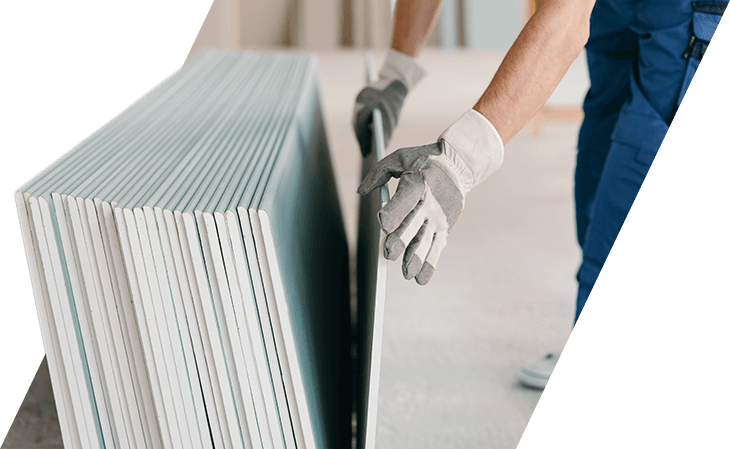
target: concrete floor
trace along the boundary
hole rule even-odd
[[[567,339],[572,326],[576,286],[573,278],[581,257],[574,237],[572,180],[578,124],[548,124],[539,138],[531,135],[529,126],[507,144],[505,163],[495,175],[468,195],[466,208],[452,232],[434,278],[425,288],[402,278],[399,262],[391,263],[388,278],[377,444],[379,448],[458,448],[515,449],[541,393],[518,385],[516,375],[520,367],[551,351],[560,349]],[[433,142],[445,127],[472,106],[495,72],[502,54],[426,51],[420,59],[430,74],[409,96],[389,149]],[[350,125],[353,101],[364,80],[363,56],[358,51],[320,54],[325,115],[348,236],[354,249],[360,153]],[[1,449],[62,447],[47,371],[43,363]],[[561,87],[568,97],[583,88],[579,74],[575,90],[567,83]],[[383,55],[375,55],[379,65]]]

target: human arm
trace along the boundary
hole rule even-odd
[[[363,155],[366,156],[371,151],[372,121],[372,110],[377,108],[382,112],[384,137],[387,145],[394,130],[405,98],[425,74],[425,70],[416,62],[416,57],[424,45],[436,21],[442,0],[399,0],[396,5],[391,48],[381,69],[377,80],[368,84],[357,96],[353,116],[353,127]]]
[[[432,276],[449,231],[463,210],[466,194],[498,169],[503,159],[504,145],[544,104],[588,39],[590,15],[595,0],[542,0],[537,5],[537,10],[514,43],[488,87],[473,109],[468,111],[444,132],[434,144],[397,150],[375,165],[358,189],[359,193],[366,194],[394,177],[400,178],[397,191],[391,200],[378,214],[381,227],[388,236],[384,248],[386,258],[393,260],[403,254],[403,272],[406,279],[415,278],[419,284],[426,284]]]
[[[473,108],[490,121],[498,131],[504,143],[509,141],[544,105],[586,43],[589,35],[590,16],[595,0],[543,0],[537,2],[535,13],[528,22],[510,49],[488,87]]]
[[[417,57],[427,40],[437,20],[438,14],[443,0],[398,0],[395,7],[393,33],[391,43],[391,48],[414,58]]]

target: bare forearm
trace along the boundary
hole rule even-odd
[[[395,9],[394,26],[391,47],[396,50],[411,56],[415,58],[425,44],[438,16],[438,13],[442,0],[398,0]]]
[[[543,106],[580,52],[588,38],[590,13],[595,0],[546,0],[539,4],[536,12],[524,28],[506,56],[489,86],[474,107],[492,123],[506,144]]]

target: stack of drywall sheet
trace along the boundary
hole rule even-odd
[[[19,190],[16,196],[65,448],[343,448],[350,442],[349,323],[348,255],[320,108],[316,59],[309,55],[206,52],[197,55],[182,69]]]
[[[389,201],[389,193],[387,184],[360,199],[357,252],[358,356],[357,384],[358,388],[356,414],[357,412],[357,449],[374,449],[375,443],[381,360],[383,340],[383,323],[385,308],[385,295],[387,263],[382,251],[385,235],[381,230],[377,218],[377,213],[385,202]],[[373,113],[373,147],[367,157],[363,159],[361,176],[363,179],[376,162],[385,156],[385,146],[381,111],[376,109]],[[372,54],[368,52],[366,56],[366,65],[369,82],[377,79]]]

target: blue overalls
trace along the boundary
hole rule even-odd
[[[591,85],[584,102],[585,119],[580,129],[575,177],[575,199],[578,240],[583,250],[583,260],[577,276],[579,284],[575,319],[577,320],[672,120],[727,5],[725,1],[655,0],[597,0],[591,18],[590,36],[586,48]]]

